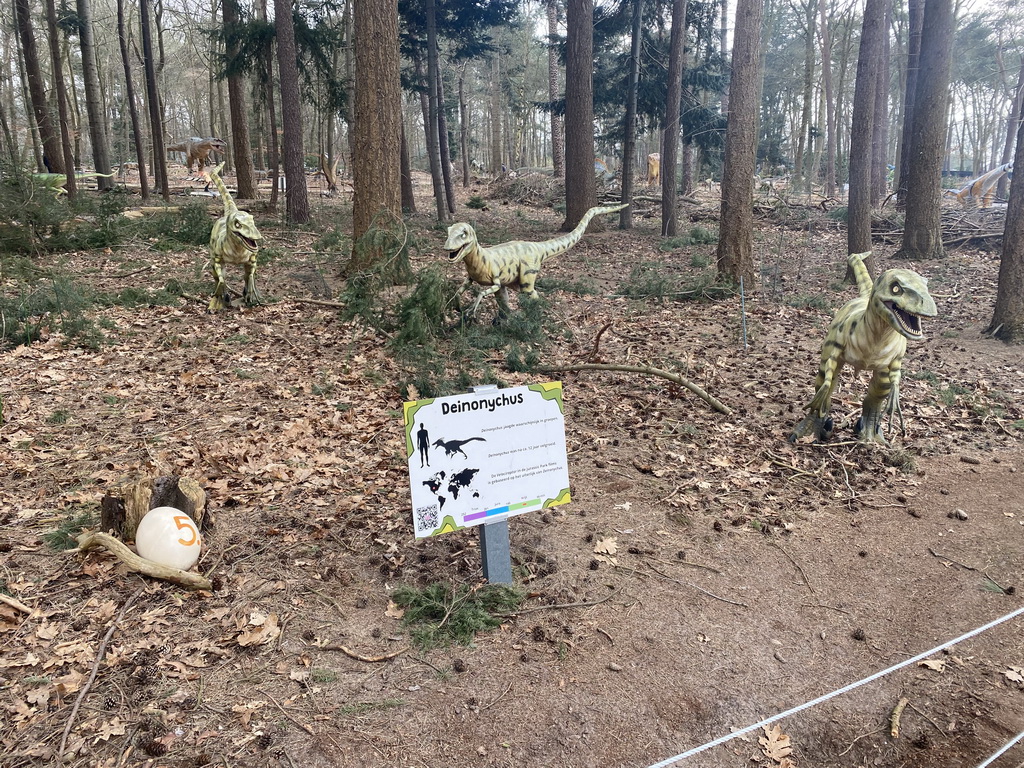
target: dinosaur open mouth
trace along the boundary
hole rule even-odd
[[[890,300],[882,303],[889,311],[896,321],[896,328],[905,336],[912,338],[919,338],[923,336],[923,328],[920,316],[902,309]]]
[[[461,246],[458,250],[449,251],[449,262],[457,262],[464,256],[464,252],[468,246],[468,244]]]
[[[239,234],[238,237],[243,243],[248,250],[253,252],[257,251],[259,246],[257,242],[251,238]]]

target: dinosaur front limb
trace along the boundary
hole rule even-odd
[[[475,317],[481,301],[486,297],[499,292],[502,287],[500,282],[495,282],[494,284],[480,290],[477,294],[474,302],[469,310],[465,314],[469,317]]]

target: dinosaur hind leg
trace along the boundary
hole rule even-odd
[[[251,260],[244,265],[245,281],[243,291],[243,300],[247,306],[258,306],[262,303],[262,299],[255,285],[255,277],[256,267],[255,260]]]

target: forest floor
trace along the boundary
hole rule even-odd
[[[477,532],[464,531],[422,540],[413,537],[402,419],[404,373],[372,330],[339,320],[336,308],[299,300],[337,297],[339,266],[310,246],[323,231],[296,232],[257,215],[272,257],[257,275],[268,305],[210,316],[201,297],[168,306],[95,308],[108,341],[95,350],[69,344],[55,329],[36,344],[0,352],[0,463],[0,583],[31,615],[0,601],[0,765],[52,766],[63,741],[72,766],[476,766],[647,767],[872,675],[1020,609],[1024,543],[1024,351],[986,338],[996,287],[998,252],[957,247],[944,260],[908,265],[926,275],[940,312],[905,358],[902,400],[908,430],[887,449],[862,447],[851,436],[867,377],[844,373],[834,412],[838,429],[828,445],[785,440],[810,399],[818,353],[832,311],[855,294],[844,284],[845,233],[841,224],[812,206],[760,207],[755,252],[761,283],[742,299],[625,298],[625,284],[656,275],[679,293],[714,267],[713,243],[665,249],[656,210],[639,211],[633,231],[598,230],[543,268],[541,285],[549,336],[541,363],[564,366],[583,359],[671,369],[698,384],[732,410],[728,416],[661,377],[590,371],[562,373],[572,503],[510,520],[513,565],[526,602],[469,646],[415,648],[392,597],[398,586],[477,585],[482,577]],[[675,763],[703,767],[976,766],[1024,729],[1024,634],[1019,616],[863,686]],[[211,519],[198,568],[218,582],[213,592],[193,592],[129,572],[107,552],[55,551],[43,538],[71,517],[96,511],[105,490],[155,474],[193,477],[206,489]],[[143,242],[115,250],[61,255],[66,273],[101,290],[204,280],[205,248],[161,253]],[[563,218],[549,207],[502,200],[483,182],[467,191],[490,202],[488,211],[460,209],[457,219],[476,222],[483,243],[553,238]],[[416,269],[443,259],[444,231],[423,214],[413,218]],[[684,229],[717,227],[714,191],[702,190],[701,204],[684,204]],[[498,350],[490,361],[506,385],[556,378],[503,371]],[[1018,745],[992,765],[1021,766],[1024,747]],[[897,243],[880,240],[875,254],[886,268]],[[323,218],[348,216],[344,203],[324,203]],[[451,281],[463,279],[461,265],[445,265]],[[903,700],[897,737],[891,733],[893,713]],[[585,280],[595,292],[565,290]]]

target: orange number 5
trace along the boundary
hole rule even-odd
[[[182,530],[186,530],[191,534],[191,538],[187,540],[183,538],[179,538],[179,543],[186,546],[194,545],[198,543],[198,535],[192,521],[186,516],[175,516],[173,519],[178,529]]]

